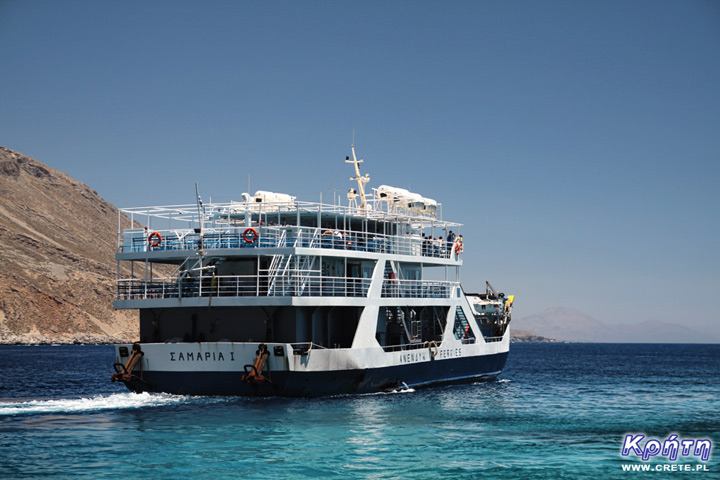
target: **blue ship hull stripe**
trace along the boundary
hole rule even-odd
[[[130,382],[127,387],[136,392],[144,391],[194,395],[275,395],[297,397],[309,397],[342,394],[370,393],[404,387],[418,387],[476,381],[492,380],[503,370],[509,352],[493,354],[422,362],[378,368],[311,372],[272,371],[262,373],[272,381],[270,383],[248,384],[242,382],[243,371],[223,372],[146,371],[142,373],[144,382]]]

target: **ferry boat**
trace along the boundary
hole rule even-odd
[[[344,160],[354,166],[353,188],[347,192],[347,205],[300,201],[293,196],[265,191],[243,194],[240,201],[204,204],[196,190],[196,204],[120,209],[130,220],[129,226],[119,213],[117,254],[118,272],[115,309],[139,309],[139,342],[117,346],[112,381],[123,382],[131,391],[202,395],[249,395],[314,396],[376,392],[493,379],[503,370],[509,350],[509,325],[514,297],[495,292],[489,285],[486,294],[465,294],[460,283],[463,252],[461,224],[443,220],[441,203],[406,190],[385,185],[365,191],[370,176],[360,174],[360,163],[352,146],[352,157]],[[121,278],[121,265],[129,266],[130,278]]]

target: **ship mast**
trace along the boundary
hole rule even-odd
[[[351,161],[346,155],[346,163],[353,163],[355,168],[356,176],[349,179],[352,180],[356,180],[358,184],[358,190],[361,200],[360,209],[365,210],[367,206],[365,191],[365,184],[369,182],[370,178],[368,174],[366,174],[363,176],[360,175],[359,164],[363,163],[363,159],[357,160],[354,148],[354,144],[352,144],[351,147],[353,158]]]

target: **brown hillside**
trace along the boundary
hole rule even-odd
[[[25,343],[122,342],[136,340],[138,329],[137,312],[113,311],[114,283],[117,273],[114,258],[118,217],[117,209],[84,184],[61,172],[19,153],[0,146],[0,266],[0,343]]]

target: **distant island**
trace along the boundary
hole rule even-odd
[[[668,343],[669,339],[674,343],[713,343],[718,342],[718,338],[697,331],[685,325],[652,320],[629,324],[609,324],[594,318],[576,309],[558,306],[546,309],[533,315],[513,319],[512,327],[533,332],[540,336],[570,342],[605,343]]]
[[[511,336],[510,341],[513,343],[562,343],[555,339],[541,336],[525,330],[517,330],[512,328],[512,321],[510,325],[511,331]]]

